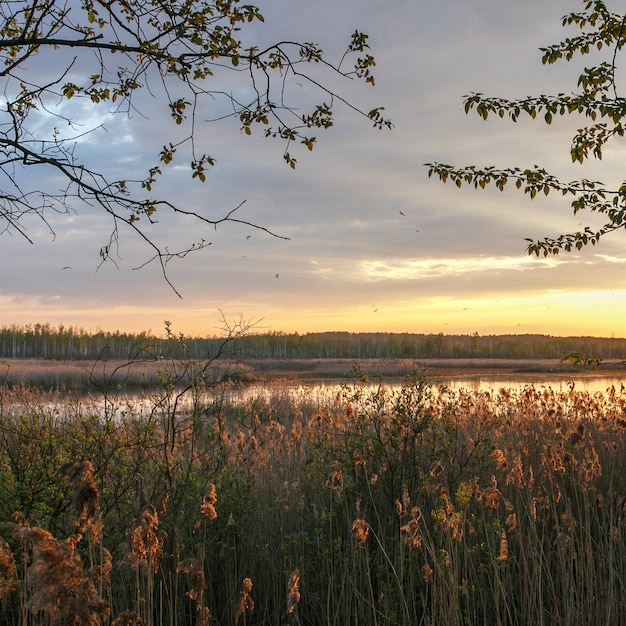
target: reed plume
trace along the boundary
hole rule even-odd
[[[404,534],[402,541],[410,550],[418,549],[422,544],[423,538],[419,523],[422,518],[422,512],[420,508],[416,506],[414,506],[411,511],[411,515],[410,519],[407,523],[400,527],[400,531]]]
[[[197,626],[209,626],[210,612],[205,602],[205,595],[208,588],[204,572],[203,564],[201,560],[196,558],[191,558],[183,561],[178,565],[176,570],[177,574],[183,573],[189,575],[190,581],[190,585],[186,595],[195,603],[198,616]]]
[[[496,560],[503,561],[507,561],[509,553],[508,542],[506,533],[503,529],[501,532],[500,545],[499,554]]]
[[[364,519],[358,518],[353,521],[352,528],[353,537],[354,537],[357,548],[361,548],[365,546],[370,530],[369,524]]]
[[[81,538],[80,535],[72,535],[61,543],[47,531],[39,527],[20,526],[16,530],[16,537],[32,543],[32,562],[28,571],[27,584],[31,594],[27,605],[32,615],[41,615],[49,626],[97,626],[110,615],[109,604],[98,595],[92,578],[85,574],[80,556],[76,551],[76,547]],[[101,576],[103,571],[98,571],[96,575]]]
[[[291,573],[287,588],[287,613],[291,615],[295,613],[297,606],[300,601],[300,570],[296,569]]]
[[[72,506],[75,517],[76,532],[83,533],[89,525],[99,510],[99,494],[93,478],[93,464],[89,461],[67,463],[61,467],[60,474],[66,476],[69,481],[75,484],[75,494],[72,502]]]
[[[217,498],[215,485],[212,483],[209,485],[207,493],[204,498],[201,504],[200,509],[200,513],[204,516],[211,520],[217,519],[217,513],[215,507],[216,502],[217,504]]]
[[[248,611],[252,612],[254,610],[255,604],[250,595],[253,585],[250,578],[245,578],[243,581],[235,614],[235,624],[237,625],[241,617]]]
[[[14,558],[10,548],[6,541],[0,537],[0,601],[8,597],[17,586],[17,570]]]
[[[159,530],[159,520],[157,511],[153,505],[148,505],[143,511],[139,519],[131,525],[126,534],[128,545],[125,556],[125,560],[130,563],[132,567],[137,568],[143,564],[147,565],[152,571],[157,572],[159,568],[159,560],[162,555],[164,538],[168,535],[163,530]]]

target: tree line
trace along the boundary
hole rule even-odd
[[[455,334],[318,332],[301,334],[278,332],[233,334],[229,336],[189,337],[168,333],[164,336],[158,336],[150,332],[133,333],[102,331],[91,332],[79,327],[44,324],[0,326],[0,358],[85,359],[213,358],[217,353],[233,355],[242,359],[333,359],[406,358],[422,359],[435,358],[477,358],[544,359],[559,358],[572,353],[580,353],[606,359],[626,359],[626,338],[562,337],[538,334],[504,335]]]

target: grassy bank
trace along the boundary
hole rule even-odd
[[[0,363],[0,383],[8,386],[23,385],[48,389],[101,390],[115,388],[136,389],[160,385],[163,371],[171,367],[174,362],[167,360],[96,360],[2,359]],[[586,373],[590,368],[573,368],[571,364],[552,359],[440,359],[422,360],[400,359],[367,359],[358,361],[362,367],[376,377],[385,380],[402,378],[419,367],[427,368],[431,377],[501,372],[507,374],[533,372],[542,373],[561,373],[575,376]],[[354,378],[353,359],[253,359],[249,358],[212,366],[210,373],[211,379],[232,378],[243,382],[268,381],[285,378],[311,382],[331,379],[346,380]],[[623,373],[626,368],[622,362],[608,360],[602,363],[596,371]],[[181,360],[174,363],[180,368]],[[193,369],[196,361],[190,360]]]
[[[200,370],[210,383],[221,379],[236,378],[243,381],[256,378],[250,367],[242,363],[226,362],[205,367],[204,362],[193,360],[185,361],[157,360],[61,360],[39,359],[1,359],[0,364],[0,384],[6,386],[22,386],[52,390],[61,388],[78,391],[93,391],[103,393],[113,389],[135,390],[162,386],[164,377],[170,376],[173,368],[177,370],[176,377],[179,384],[195,384],[195,378]],[[178,375],[181,369],[186,369],[186,375]]]
[[[211,389],[196,385],[182,394],[169,385],[153,390],[140,416],[137,406],[76,400],[61,393],[0,387],[0,623],[13,626],[83,624],[311,624],[405,624],[622,624],[626,599],[626,395],[616,392],[601,396],[528,387],[518,392],[466,393],[440,392],[418,374],[407,378],[402,389],[370,388],[355,381],[332,399],[302,391],[297,395],[276,383],[269,398],[250,397],[244,404],[230,404],[219,386]]]

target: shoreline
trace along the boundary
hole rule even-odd
[[[368,376],[379,376],[383,378],[403,376],[415,371],[423,371],[431,375],[442,375],[493,374],[497,373],[508,374],[573,374],[626,373],[626,363],[619,360],[605,360],[597,367],[582,366],[574,367],[569,362],[563,362],[558,359],[486,359],[482,358],[438,359],[390,359],[379,358],[358,360],[352,359],[246,359],[241,362],[262,377],[274,378],[283,376],[300,378],[309,375],[324,377],[353,377],[353,363],[357,363]]]
[[[372,380],[399,381],[411,374],[423,372],[429,379],[502,375],[506,377],[524,376],[533,374],[580,377],[626,374],[626,363],[616,360],[603,361],[598,367],[573,367],[571,363],[553,359],[413,359],[381,358],[357,360],[353,359],[226,359],[215,363],[215,368],[207,372],[217,380],[230,380],[240,383],[269,383],[279,380],[289,380],[300,382],[348,381],[357,378],[360,372]],[[182,362],[164,360],[127,362],[122,360],[100,361],[25,359],[0,359],[0,385],[49,388],[84,389],[101,386],[120,386],[126,388],[154,387],[156,375],[170,365]]]

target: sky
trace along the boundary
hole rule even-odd
[[[168,275],[181,297],[170,288],[154,263],[138,269],[151,255],[131,233],[122,233],[116,263],[100,264],[99,251],[112,225],[95,211],[76,206],[76,213],[54,216],[54,236],[38,222],[28,224],[33,245],[13,233],[0,234],[0,321],[2,325],[35,323],[161,334],[167,319],[175,331],[194,336],[217,335],[224,324],[244,320],[256,331],[311,332],[319,331],[583,335],[625,337],[626,235],[616,234],[580,252],[538,259],[527,255],[525,237],[539,239],[578,229],[580,222],[598,224],[585,215],[573,215],[567,199],[552,197],[531,200],[523,194],[447,186],[427,177],[426,162],[526,167],[538,164],[569,181],[583,176],[619,187],[625,148],[623,142],[613,142],[601,162],[571,165],[569,146],[580,119],[556,119],[551,126],[535,121],[483,120],[462,110],[463,96],[474,91],[507,98],[572,91],[585,60],[543,67],[539,49],[574,33],[561,27],[561,16],[583,7],[579,0],[268,0],[258,3],[266,19],[255,32],[261,39],[316,41],[331,60],[339,58],[353,30],[366,31],[375,61],[375,88],[352,81],[331,81],[340,94],[366,111],[382,104],[395,127],[381,131],[346,107],[337,106],[335,127],[318,135],[316,149],[294,151],[298,164],[294,171],[284,164],[281,143],[240,133],[238,120],[229,119],[198,125],[196,144],[218,160],[201,186],[179,167],[171,168],[155,189],[190,209],[218,216],[243,203],[236,215],[288,239],[275,238],[262,231],[234,223],[202,232],[197,224],[161,214],[153,235],[175,248],[203,237],[211,246],[168,265]],[[116,177],[150,163],[174,130],[162,103],[145,93],[130,117],[87,106],[68,110],[86,128],[102,126],[77,142],[77,155]],[[49,173],[40,172],[39,185],[59,185]],[[203,119],[212,119],[222,112],[217,104]],[[303,91],[301,103],[314,102],[314,94]],[[43,132],[53,123],[41,118]]]

